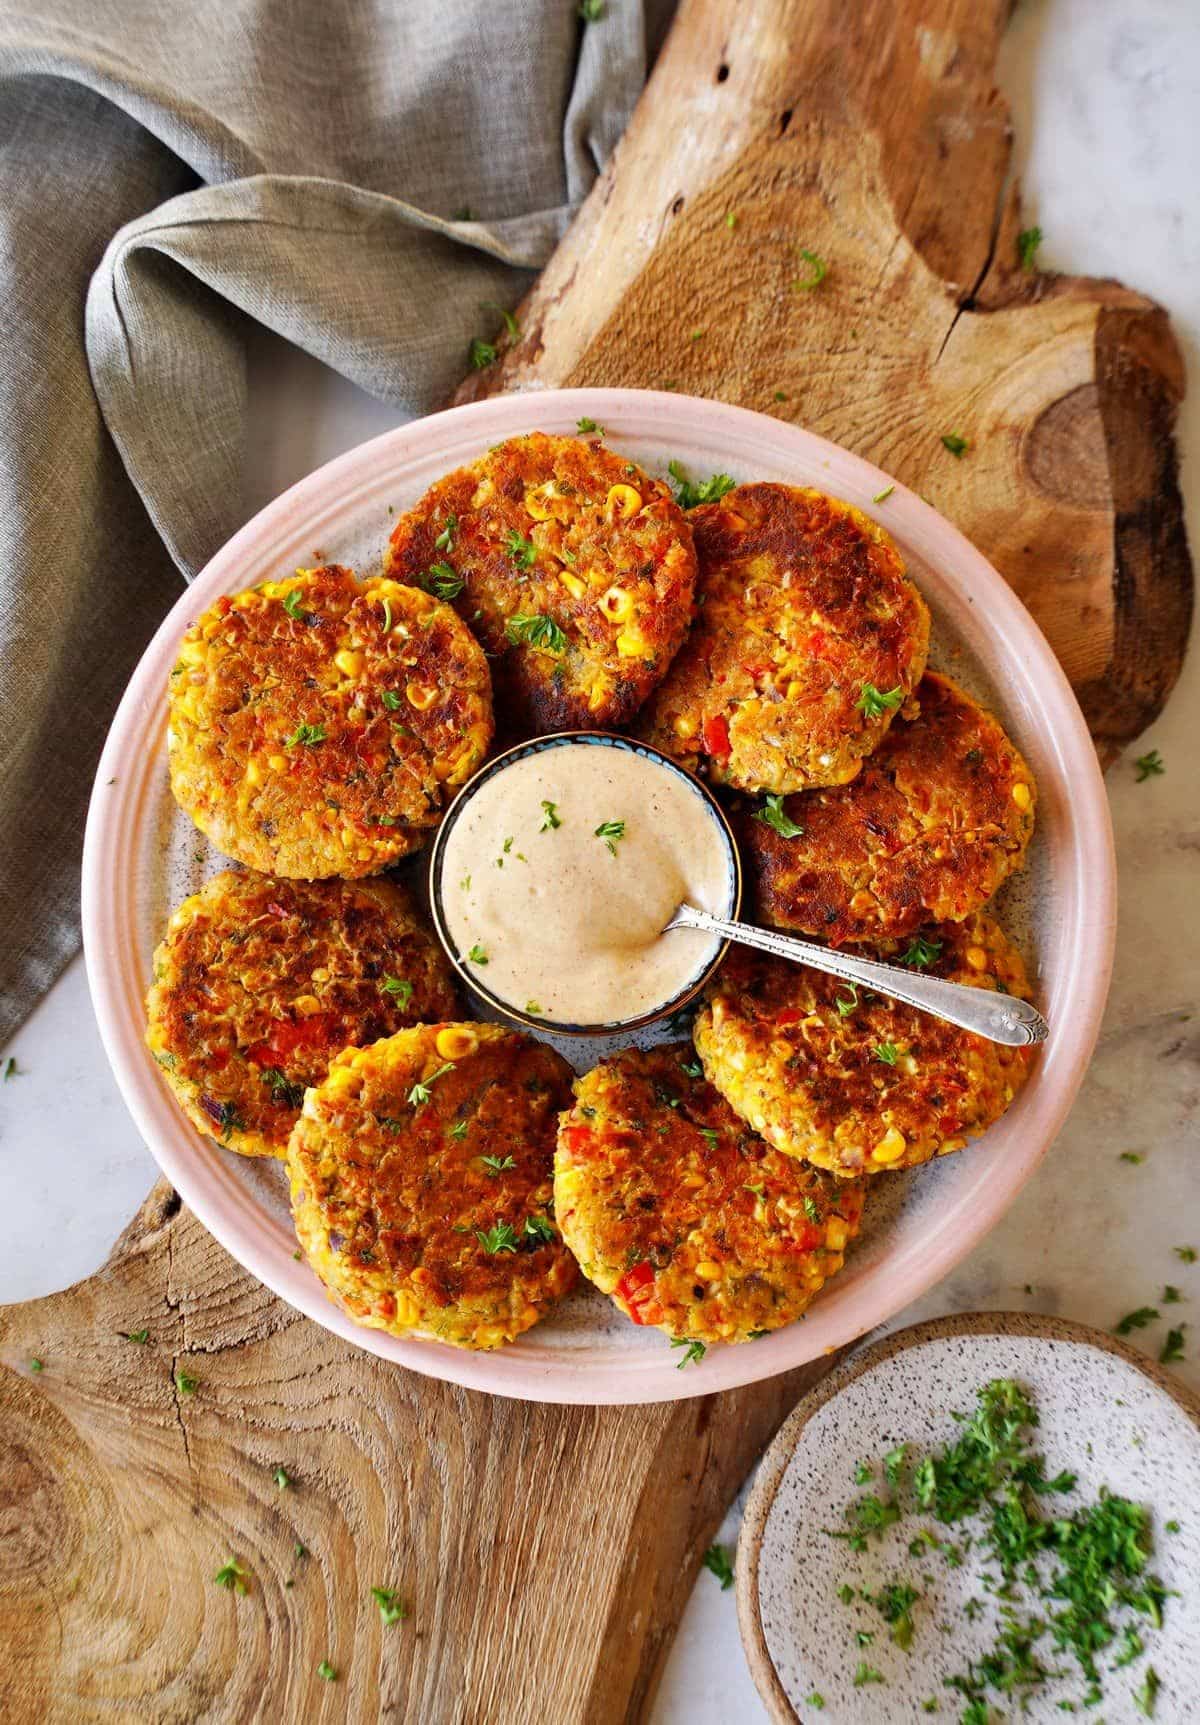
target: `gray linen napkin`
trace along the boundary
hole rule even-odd
[[[190,0],[42,0],[34,12],[0,0],[0,922],[0,1043],[21,1021],[78,946],[78,859],[88,790],[102,739],[125,679],[183,576],[190,578],[241,522],[248,319],[263,323],[385,400],[416,412],[436,406],[463,373],[468,340],[488,326],[479,302],[514,303],[545,259],[624,128],[670,7],[662,0],[610,0],[598,22],[583,23],[574,0]]]

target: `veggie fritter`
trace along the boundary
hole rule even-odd
[[[348,1044],[374,1041],[415,1022],[452,1016],[456,1008],[450,968],[436,940],[419,924],[409,896],[391,882],[304,882],[226,870],[177,908],[154,958],[154,981],[147,998],[147,1043],[188,1118],[201,1131],[243,1155],[283,1157],[307,1087],[325,1078],[331,1058]]]
[[[186,632],[170,682],[168,740],[171,783],[176,800],[220,850],[253,868],[294,878],[357,877],[376,873],[420,847],[438,821],[445,801],[484,759],[493,734],[490,678],[484,652],[449,606],[408,586],[379,577],[360,584],[349,570],[335,564],[221,599]]]
[[[1004,1047],[905,1005],[770,956],[735,948],[712,986],[693,1032],[705,1072],[743,1119],[778,1149],[846,1178],[905,1168],[960,1150],[1004,1113],[1028,1075],[1031,1049]],[[1029,997],[1021,956],[992,919],[979,914],[964,923],[941,923],[928,932],[928,975]],[[874,947],[877,957],[894,962],[900,955],[898,942]]]
[[[857,508],[813,490],[764,483],[743,485],[689,512],[700,564],[698,621],[638,725],[638,734],[716,782],[751,792],[788,793],[850,781],[911,697],[925,667],[930,617],[889,536]]]
[[[575,1105],[560,1121],[555,1167],[555,1205],[563,1235],[587,1276],[638,1324],[653,1325],[676,1339],[739,1342],[794,1322],[843,1262],[845,1246],[859,1231],[865,1182],[839,1181],[773,1149],[751,1131],[699,1072],[692,1049],[687,1044],[619,1053],[575,1082]]]
[[[462,1347],[492,1349],[526,1331],[572,1286],[578,1273],[553,1220],[552,1172],[557,1113],[570,1103],[570,1067],[553,1049],[521,1034],[483,1023],[423,1024],[365,1048],[348,1048],[335,1059],[325,1082],[308,1095],[287,1152],[293,1211],[299,1244],[332,1299],[361,1324],[399,1334],[420,1334]]]
[[[1021,867],[1034,827],[1035,788],[1029,769],[997,721],[947,678],[928,672],[918,686],[919,717],[893,725],[852,783],[787,798],[780,807],[764,806],[739,814],[738,832],[755,886],[759,917],[765,922],[823,937],[832,943],[911,934],[928,922],[963,919],[982,907],[1008,876]]]
[[[517,735],[627,722],[667,670],[691,620],[697,564],[690,529],[668,486],[604,447],[577,438],[534,433],[499,444],[481,459],[439,480],[393,529],[386,564],[389,574],[452,599],[493,658],[498,710]]]

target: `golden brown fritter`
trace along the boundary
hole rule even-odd
[[[717,783],[752,792],[787,793],[850,781],[913,691],[925,667],[930,617],[888,534],[856,508],[813,490],[764,483],[743,485],[689,513],[700,563],[698,621],[638,724],[638,734]]]
[[[495,1348],[535,1324],[576,1279],[576,1269],[553,1220],[552,1175],[557,1112],[569,1104],[571,1071],[554,1049],[489,1023],[420,1025],[366,1048],[346,1050],[335,1059],[325,1082],[309,1094],[287,1151],[293,1213],[300,1245],[331,1298],[360,1323],[401,1335],[418,1334],[469,1348]]]
[[[912,1008],[772,957],[734,948],[696,1021],[693,1036],[707,1076],[744,1120],[778,1149],[846,1178],[909,1167],[958,1150],[1001,1116],[1027,1077],[1032,1051],[1001,1046]],[[994,920],[979,914],[966,923],[944,923],[925,933],[927,974],[1029,997],[1021,958]],[[899,942],[874,949],[884,960],[896,961]]]
[[[456,1011],[450,967],[432,936],[420,924],[409,896],[390,882],[298,882],[226,870],[179,906],[154,957],[154,981],[147,998],[148,1045],[191,1123],[241,1155],[283,1157],[307,1087],[321,1082],[334,1055],[349,1044],[371,1042],[424,1019],[446,1019]]]
[[[490,679],[484,653],[451,608],[409,586],[382,578],[359,583],[346,568],[330,565],[220,600],[186,632],[170,682],[168,743],[172,789],[179,804],[221,851],[262,872],[304,879],[373,875],[420,846],[438,821],[447,798],[483,760],[493,734]]]
[[[736,822],[761,921],[823,937],[832,943],[913,934],[925,923],[963,919],[983,906],[1009,875],[1021,868],[1034,827],[1035,788],[1029,769],[997,721],[947,678],[928,672],[918,687],[919,717],[894,724],[856,778],[848,785],[809,792],[738,814]]]
[[[537,432],[501,443],[474,463],[439,480],[392,530],[386,566],[390,575],[451,597],[494,661],[498,711],[515,735],[624,724],[666,672],[691,620],[697,564],[689,527],[667,486],[600,444]]]
[[[751,1132],[703,1077],[690,1045],[621,1052],[575,1082],[575,1106],[561,1118],[555,1162],[555,1205],[563,1236],[588,1276],[636,1323],[657,1326],[673,1338],[710,1342],[747,1340],[796,1320],[843,1262],[846,1243],[859,1232],[865,1183],[837,1180],[773,1150]]]

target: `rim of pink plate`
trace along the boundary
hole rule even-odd
[[[89,985],[104,1046],[122,1095],[153,1156],[189,1207],[233,1257],[287,1303],[347,1340],[396,1363],[468,1388],[563,1404],[629,1404],[671,1400],[724,1390],[772,1376],[840,1348],[885,1321],[943,1279],[1001,1218],[1049,1148],[1071,1107],[1099,1033],[1112,963],[1116,905],[1115,864],[1107,798],[1092,740],[1065,674],[1032,616],[979,550],[929,505],[872,464],[812,433],[747,409],[671,393],[618,389],[576,389],[507,396],[447,410],[376,437],[323,466],[279,496],[235,534],[173,606],[144,653],[117,708],[99,764],[85,833],[81,913]],[[528,430],[571,431],[585,414],[620,436],[669,439],[671,427],[720,451],[735,471],[758,460],[795,461],[802,472],[830,469],[829,488],[864,507],[889,484],[886,525],[932,570],[938,599],[955,612],[955,624],[1039,737],[1037,775],[1059,826],[1051,875],[1064,962],[1043,1005],[1053,1031],[1003,1132],[1019,1112],[1020,1133],[994,1153],[979,1152],[979,1171],[936,1216],[931,1239],[917,1233],[879,1263],[848,1266],[803,1322],[749,1344],[711,1349],[700,1365],[681,1372],[671,1351],[613,1354],[599,1363],[576,1341],[475,1353],[359,1327],[326,1299],[322,1287],[212,1149],[183,1119],[144,1046],[141,998],[146,983],[132,913],[136,851],[164,733],[163,692],[184,626],[222,592],[237,590],[236,572],[304,521],[307,543],[322,543],[349,506],[402,475],[404,467],[437,446],[469,442],[479,449]]]

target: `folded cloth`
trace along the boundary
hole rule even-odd
[[[0,825],[0,1043],[18,1025],[78,946],[78,859],[88,791],[107,724],[133,663],[178,589],[241,523],[248,320],[267,325],[384,400],[414,412],[437,406],[464,371],[469,338],[487,328],[479,302],[514,303],[547,256],[621,134],[645,76],[648,51],[665,23],[665,0],[617,0],[578,9],[574,0],[210,0],[176,7],[153,0],[39,0],[36,10],[0,0]]]

